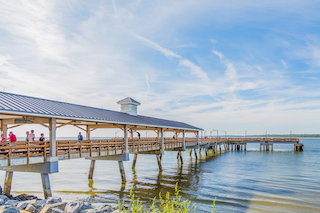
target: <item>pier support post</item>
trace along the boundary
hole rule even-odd
[[[219,148],[221,154],[221,145],[219,145]]]
[[[41,173],[42,184],[43,186],[44,198],[47,199],[48,197],[52,197],[52,194],[50,185],[49,174],[47,173]]]
[[[13,172],[11,171],[6,171],[4,186],[3,194],[9,197],[10,197],[11,190],[11,186],[12,182]]]
[[[161,128],[161,152],[163,155],[165,150],[164,137],[164,128]]]
[[[49,156],[51,157],[55,157],[57,156],[56,149],[56,118],[50,118],[49,123],[49,127],[50,141]]]
[[[182,155],[180,150],[179,152],[180,160],[181,164],[183,164],[183,160]]]
[[[190,157],[192,157],[192,148],[190,151]]]
[[[135,154],[134,157],[132,167],[133,171],[135,168],[136,162],[138,154]]]
[[[95,164],[95,160],[91,160],[90,168],[89,172],[88,179],[93,179],[93,176]]]
[[[196,161],[198,158],[195,148],[194,150]]]
[[[159,170],[162,171],[161,158],[161,156],[160,155],[156,155],[158,164]]]
[[[184,152],[186,149],[185,135],[185,130],[183,130],[183,136],[182,134],[183,138],[182,143],[182,148]]]
[[[121,176],[122,182],[123,183],[127,182],[126,181],[125,170],[124,171],[123,161],[118,161],[119,168]]]

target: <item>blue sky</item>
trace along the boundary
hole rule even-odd
[[[127,1],[75,1],[71,0],[49,1],[0,1],[0,85],[5,91],[15,93],[115,110],[120,110],[115,101],[130,96],[143,104],[138,108],[140,114],[182,121],[204,128],[208,133],[212,129],[225,130],[230,134],[264,134],[266,130],[270,133],[308,133],[319,133],[320,105],[320,88],[319,84],[320,62],[320,1],[295,1],[291,0],[263,1],[244,0],[240,1],[209,1],[204,0],[150,1],[137,0]]]

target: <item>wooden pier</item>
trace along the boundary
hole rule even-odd
[[[83,158],[91,161],[88,178],[92,179],[94,174],[95,162],[99,160],[118,161],[118,164],[122,182],[126,183],[126,178],[123,161],[129,161],[129,154],[134,154],[132,169],[134,169],[139,154],[155,155],[159,170],[162,170],[162,155],[167,151],[177,152],[177,158],[181,165],[183,164],[182,151],[190,151],[190,156],[194,153],[195,160],[204,151],[207,157],[209,151],[222,153],[222,146],[225,150],[246,151],[247,142],[272,143],[280,142],[289,143],[294,143],[294,150],[301,151],[303,146],[298,139],[274,138],[220,138],[200,139],[199,134],[202,129],[185,123],[151,117],[137,115],[137,107],[141,104],[131,98],[126,98],[118,102],[121,106],[121,112],[114,111],[30,97],[8,93],[0,92],[0,126],[2,134],[7,136],[8,130],[22,125],[37,124],[48,128],[49,136],[46,142],[20,142],[4,143],[0,147],[0,169],[6,171],[6,175],[3,193],[10,196],[13,172],[33,172],[41,174],[42,185],[45,198],[52,196],[49,174],[59,172],[58,161],[70,159]],[[85,134],[85,140],[56,140],[57,129],[66,126],[73,126]],[[123,138],[94,140],[90,138],[91,132],[97,129],[120,129],[123,133]],[[143,131],[155,131],[157,138],[138,138],[133,135]],[[175,139],[164,137],[168,132],[175,135]]]

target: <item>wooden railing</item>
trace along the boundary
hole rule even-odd
[[[117,139],[86,140],[83,141],[69,140],[61,140],[57,141],[56,148],[57,155],[65,155],[67,159],[74,158],[81,158],[86,152],[86,156],[92,157],[93,153],[97,156],[123,153],[125,149],[125,144],[123,138]],[[26,163],[30,164],[30,157],[43,156],[43,162],[45,162],[48,154],[49,154],[49,141],[43,142],[29,142],[20,141],[16,142],[10,143],[7,142],[0,144],[0,159],[8,159],[8,165],[11,165],[11,160],[14,158],[26,158]],[[141,139],[135,138],[128,140],[128,148],[129,152],[134,152],[154,150],[160,150],[161,144],[161,138],[143,138]],[[299,142],[299,139],[295,138],[209,138],[205,139],[199,139],[199,144],[204,143],[226,142],[230,141],[235,142],[248,141],[257,142],[261,141],[276,142]],[[172,139],[174,138],[166,138],[164,142],[165,149],[168,149],[182,147],[182,138]],[[197,143],[197,138],[186,138],[186,145],[195,144]]]

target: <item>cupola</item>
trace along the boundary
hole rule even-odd
[[[121,105],[121,112],[122,112],[135,116],[137,116],[137,106],[141,105],[140,104],[139,102],[129,97],[126,98],[121,100],[117,102],[117,103]]]

